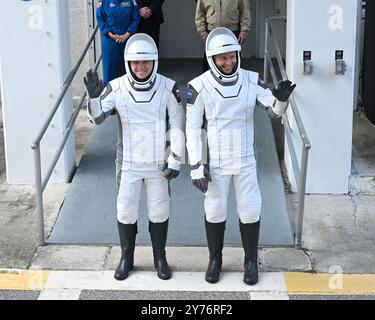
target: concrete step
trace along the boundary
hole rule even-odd
[[[119,246],[88,246],[66,245],[50,245],[38,248],[30,264],[30,268],[34,270],[86,270],[99,271],[112,270],[116,269],[121,256],[121,251]],[[309,258],[303,251],[290,248],[263,248],[259,250],[259,256],[260,268],[262,272],[293,271],[312,271],[312,266]],[[186,272],[205,272],[208,264],[208,251],[207,247],[174,247],[170,246],[166,248],[168,261],[173,271]],[[242,248],[229,247],[225,247],[223,251],[223,271],[234,272],[242,272],[244,253]],[[134,257],[135,271],[154,271],[152,248],[149,246],[136,246]]]

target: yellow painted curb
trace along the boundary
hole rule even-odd
[[[375,275],[357,274],[353,275],[339,274],[320,274],[298,273],[284,273],[284,277],[288,292],[288,294],[317,294],[340,295],[375,295]]]
[[[27,271],[0,271],[0,290],[28,291],[39,291],[43,289],[47,280],[49,273],[48,271],[33,270]]]

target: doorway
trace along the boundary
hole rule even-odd
[[[193,0],[187,1],[166,1],[163,7],[165,22],[162,26],[161,30],[160,49],[160,57],[163,59],[178,58],[201,58],[204,48],[204,44],[196,30],[195,21],[194,23],[196,2]],[[243,58],[263,58],[264,48],[265,26],[265,18],[271,16],[281,16],[286,15],[286,0],[247,0],[250,2],[251,18],[251,31],[249,35],[247,43],[243,46],[242,53]],[[278,29],[278,36],[282,44],[280,48],[285,56],[285,50],[286,28]]]

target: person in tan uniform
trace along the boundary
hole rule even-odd
[[[250,14],[250,7],[249,0],[197,0],[195,19],[196,28],[205,43],[208,36],[209,32],[218,27],[225,27],[233,32],[238,39],[239,44],[244,44],[247,38],[250,28],[251,19]],[[204,55],[203,66],[203,70],[207,71],[209,68],[206,57]]]

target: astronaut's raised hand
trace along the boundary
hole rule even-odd
[[[281,82],[280,80],[276,88],[275,87],[272,91],[273,96],[278,100],[282,102],[284,102],[288,101],[289,98],[296,86],[296,84],[292,84],[292,82],[288,80],[282,80]]]
[[[99,78],[97,71],[90,69],[86,74],[86,75],[83,80],[87,91],[87,93],[90,99],[94,99],[99,97],[104,88],[103,82]]]
[[[203,165],[201,164],[197,169],[194,165],[191,170],[191,176],[193,185],[197,188],[204,193],[206,193],[208,189],[208,186],[209,182],[213,182],[207,165]]]

